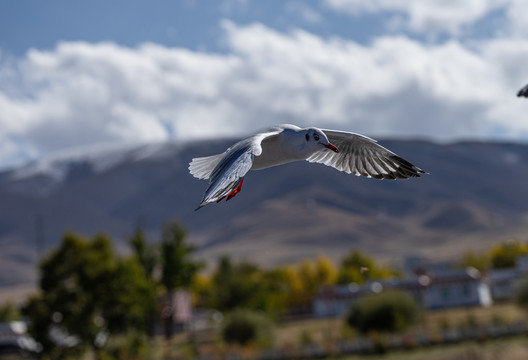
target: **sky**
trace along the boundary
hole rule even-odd
[[[77,149],[165,141],[184,142],[210,138],[243,136],[274,125],[284,123],[357,132],[376,138],[423,139],[441,142],[449,142],[469,139],[528,142],[528,99],[516,97],[517,91],[528,83],[528,9],[525,0],[198,0],[158,0],[154,1],[122,0],[50,0],[46,1],[0,0],[0,169],[20,165],[41,157]]]

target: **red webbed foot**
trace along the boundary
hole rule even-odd
[[[241,190],[244,178],[243,177],[240,181],[240,182],[237,187],[228,194],[226,201],[228,201],[238,194]]]

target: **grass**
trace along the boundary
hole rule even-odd
[[[511,303],[503,303],[487,307],[476,307],[439,310],[425,312],[423,315],[422,324],[427,331],[433,331],[444,328],[463,327],[467,325],[475,324],[513,323],[527,318],[526,313],[516,305]]]
[[[468,341],[456,344],[441,344],[428,347],[417,347],[410,350],[392,350],[383,355],[341,356],[338,359],[351,360],[422,360],[495,360],[502,359],[515,360],[528,359],[528,336],[519,336],[509,338]],[[316,344],[323,349],[333,349],[339,340],[353,339],[357,334],[345,325],[344,319],[338,318],[329,318],[327,319],[310,319],[293,321],[280,324],[276,326],[274,348],[279,349],[285,354],[294,354],[302,346]],[[420,321],[414,328],[409,330],[409,334],[418,334],[424,331],[433,333],[450,328],[462,328],[469,325],[505,324],[528,320],[526,313],[513,304],[496,304],[487,308],[464,308],[428,311],[424,313]],[[199,335],[195,345],[190,345],[187,334],[178,334],[169,343],[159,336],[150,343],[148,359],[191,359],[199,355],[211,358],[258,358],[262,349],[254,344],[245,347],[229,346],[223,343],[218,334],[201,339]]]
[[[490,307],[481,307],[459,308],[429,311],[424,312],[419,322],[412,331],[426,331],[433,333],[444,329],[455,328],[455,327],[462,328],[470,325],[499,323],[503,324],[516,322],[527,318],[526,313],[510,302],[502,304],[496,304]],[[354,331],[345,326],[343,318],[327,318],[323,319],[311,319],[285,323],[279,326],[276,330],[276,347],[292,347],[310,343],[324,344],[353,336]]]
[[[346,360],[373,360],[377,359],[390,360],[500,360],[504,359],[513,360],[523,360],[528,359],[528,338],[524,336],[514,338],[495,340],[491,340],[484,342],[469,342],[450,345],[446,345],[402,351],[394,351],[381,355],[373,355],[342,357],[339,359]]]
[[[342,360],[453,360],[500,360],[504,359],[513,360],[523,360],[528,359],[528,337],[524,336],[514,337],[514,338],[490,340],[482,342],[467,342],[456,344],[447,344],[423,348],[419,348],[408,350],[391,351],[382,355],[370,355],[338,356]],[[189,346],[173,345],[170,350],[162,344],[162,341],[158,341],[157,345],[150,355],[152,359],[191,359],[196,355]],[[239,348],[233,348],[229,349],[224,346],[220,346],[216,349],[210,349],[205,353],[213,358],[225,358],[231,355],[237,354],[249,358],[258,358],[259,351],[253,347],[243,349]]]
[[[330,318],[328,319],[313,319],[291,322],[280,325],[275,331],[276,343],[275,341],[277,347],[291,347],[313,343],[317,343],[320,344],[337,340],[343,337],[344,329],[344,320],[340,318]]]

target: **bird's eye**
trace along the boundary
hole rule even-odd
[[[315,141],[318,141],[320,138],[318,134],[314,134],[313,136]]]
[[[306,141],[309,141],[309,135],[307,134],[305,135]]]

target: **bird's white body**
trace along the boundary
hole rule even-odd
[[[419,177],[423,171],[390,151],[379,145],[375,141],[365,136],[348,132],[310,128],[303,129],[294,125],[280,125],[237,142],[222,154],[193,159],[189,166],[190,173],[194,176],[201,179],[209,179],[210,184],[198,209],[212,202],[218,202],[227,196],[228,200],[239,192],[245,175],[249,170],[258,170],[295,161],[306,160],[310,162],[319,162],[345,172],[381,179],[390,179],[414,177]]]
[[[283,128],[281,132],[275,136],[271,136],[267,137],[261,141],[262,153],[254,158],[251,170],[258,170],[284,164],[295,161],[299,161],[307,159],[314,152],[319,150],[319,147],[309,146],[311,145],[304,140],[303,135],[299,136],[299,128],[291,126]]]

